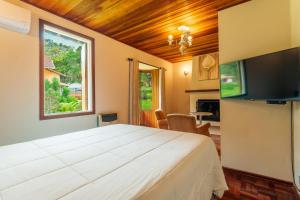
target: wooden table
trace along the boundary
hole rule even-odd
[[[211,116],[214,114],[210,112],[191,112],[189,113],[197,117],[198,115],[199,117],[200,126],[202,123],[202,117],[205,116]]]

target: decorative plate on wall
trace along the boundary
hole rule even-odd
[[[208,80],[214,80],[219,78],[219,56],[218,52],[216,52],[214,53],[207,54],[201,55],[199,57],[199,63],[198,70],[199,68],[198,75],[198,79],[199,81]]]

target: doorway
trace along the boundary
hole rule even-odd
[[[139,70],[140,92],[140,100],[139,98],[140,106],[140,125],[150,127],[157,127],[157,124],[155,114],[155,110],[159,108],[159,68],[143,63],[139,63]]]

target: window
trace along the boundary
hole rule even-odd
[[[152,75],[151,71],[140,71],[139,76],[140,74],[140,106],[141,110],[151,110],[152,108],[152,89],[153,91],[152,84]]]
[[[73,116],[86,115],[95,113],[94,74],[94,39],[58,26],[42,20],[40,20],[40,119],[48,119]]]

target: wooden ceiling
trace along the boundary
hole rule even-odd
[[[218,20],[217,11],[245,2],[250,0],[21,0],[65,18],[101,33],[119,41],[151,54],[172,62],[178,62],[188,60],[193,56],[218,51]],[[193,46],[187,49],[186,53],[182,56],[179,52],[178,47],[169,47],[166,40],[169,34],[176,36],[180,34],[176,29],[182,25],[189,26],[193,37]]]

